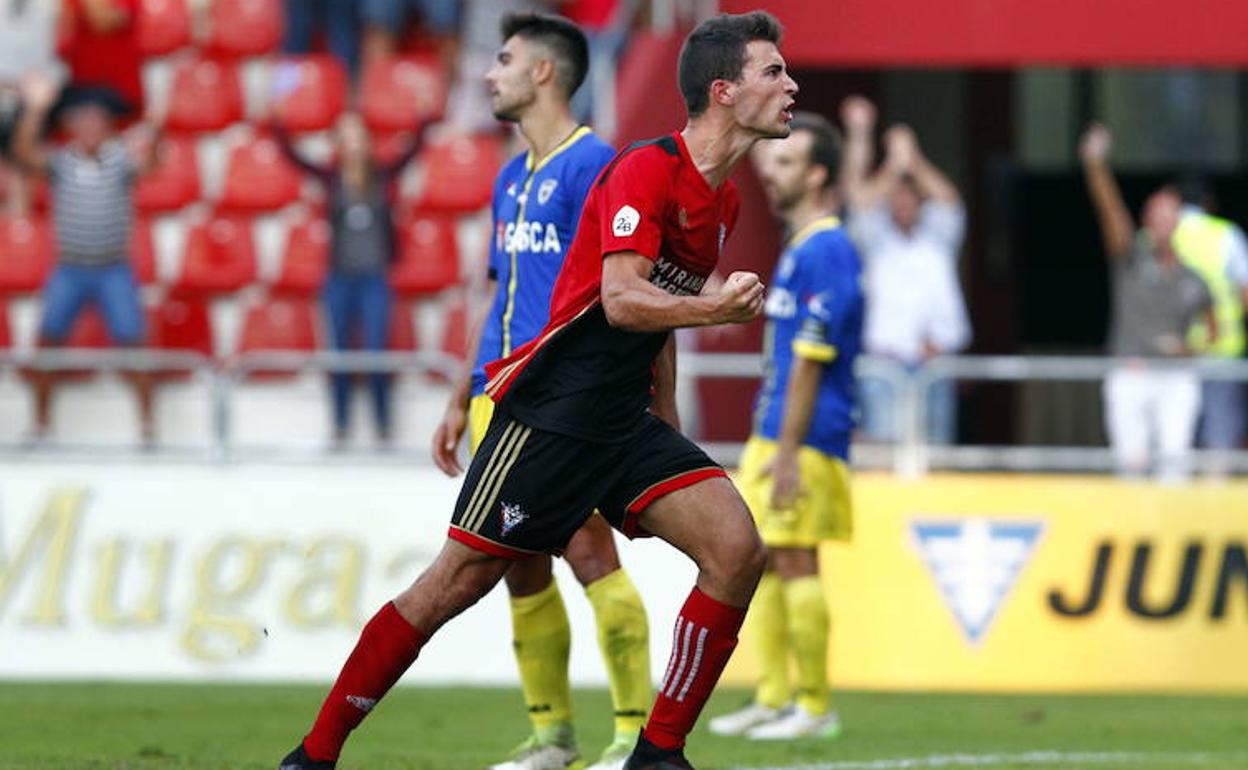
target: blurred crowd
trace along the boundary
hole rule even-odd
[[[497,50],[501,17],[516,10],[558,11],[585,27],[596,65],[619,54],[624,37],[619,0],[9,0],[0,0],[0,347],[6,346],[4,295],[40,294],[39,346],[91,346],[90,325],[116,345],[221,352],[206,328],[204,302],[258,284],[260,300],[248,310],[238,350],[315,348],[311,303],[323,306],[327,344],[335,349],[403,350],[411,335],[411,300],[458,285],[463,274],[455,247],[456,220],[484,210],[503,151],[485,77]],[[1110,168],[1112,132],[1094,125],[1083,138],[1079,154],[1110,267],[1112,325],[1106,352],[1125,362],[1104,381],[1106,428],[1121,472],[1183,478],[1194,446],[1227,452],[1243,446],[1246,420],[1243,384],[1201,377],[1189,363],[1198,358],[1240,360],[1245,346],[1243,308],[1248,299],[1248,246],[1239,226],[1217,216],[1207,188],[1192,179],[1158,188],[1136,218],[1127,210]],[[839,106],[844,145],[840,185],[848,229],[863,256],[868,307],[865,352],[896,361],[914,377],[931,357],[965,352],[973,336],[958,270],[969,215],[956,185],[926,156],[919,136],[906,125],[882,125],[875,104],[855,95]],[[882,443],[900,439],[898,395],[878,381],[864,380],[860,394],[861,436]],[[957,443],[957,383],[943,380],[928,391],[923,432],[933,445]],[[186,245],[172,276],[151,265],[149,221],[173,217],[187,227]],[[250,241],[252,222],[281,215],[286,239],[277,273],[261,280]],[[390,375],[367,376],[376,438],[388,443],[393,431]],[[36,439],[50,433],[56,373],[32,372]],[[330,376],[335,442],[349,435],[352,374]],[[156,440],[151,398],[164,373],[132,374],[144,439]],[[222,180],[198,177],[207,145],[227,155]],[[594,89],[585,86],[573,101],[580,120],[590,120]],[[46,267],[37,267],[41,250],[55,252]]]

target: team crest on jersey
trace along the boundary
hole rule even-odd
[[[501,516],[502,520],[501,529],[501,534],[505,536],[516,527],[528,519],[528,515],[524,513],[519,504],[509,504],[505,502],[501,504]]]
[[[517,192],[517,186],[515,182],[512,182],[508,187],[506,192],[508,196],[514,197]]]
[[[549,201],[556,189],[558,182],[556,179],[548,179],[543,181],[538,191],[538,203],[543,206]]]
[[[968,643],[977,644],[982,641],[1034,551],[1043,530],[1043,524],[1035,521],[997,520],[976,517],[956,520],[911,520],[910,528],[923,559]]]

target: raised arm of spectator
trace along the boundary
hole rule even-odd
[[[48,155],[42,144],[41,132],[47,117],[58,97],[60,87],[52,78],[42,73],[32,73],[21,82],[21,93],[24,107],[15,130],[11,148],[14,158],[30,172],[45,173],[48,165]]]
[[[914,148],[910,170],[911,175],[921,195],[926,199],[957,205],[961,203],[961,196],[952,181],[923,155],[916,139],[913,143]],[[905,127],[905,131],[913,133],[909,128]]]
[[[268,126],[283,155],[293,164],[302,170],[318,178],[322,183],[327,185],[331,183],[335,172],[331,166],[316,163],[305,156],[295,147],[293,139],[283,124],[279,119],[269,120]]]
[[[423,144],[424,128],[420,133],[409,136],[401,154],[382,167],[382,173],[388,177],[392,177],[402,172],[405,166],[413,160],[420,151]]]
[[[877,117],[876,107],[863,96],[849,96],[841,103],[841,116],[845,131],[845,140],[843,149],[839,183],[848,207],[859,210],[871,208],[881,200],[886,191],[872,178],[871,171],[874,160],[874,133]]]
[[[1129,252],[1134,230],[1134,223],[1122,197],[1120,190],[1107,161],[1112,145],[1112,133],[1102,124],[1092,124],[1082,136],[1079,147],[1079,154],[1084,169],[1086,182],[1097,216],[1107,257],[1113,260],[1121,259]]]

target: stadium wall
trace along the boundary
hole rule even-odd
[[[340,465],[244,466],[8,463],[0,475],[0,679],[323,680],[333,675],[367,617],[429,562],[441,544],[458,485],[432,470]],[[1248,483],[1165,488],[1096,478],[943,476],[906,484],[887,476],[863,475],[856,483],[857,527],[854,544],[829,546],[825,554],[834,622],[832,673],[840,686],[877,689],[990,690],[1248,690],[1242,654],[1248,634]],[[407,682],[514,683],[506,599],[497,591],[434,639]],[[692,567],[660,543],[641,540],[623,548],[623,557],[649,606],[654,673],[663,669],[668,629],[693,577]],[[572,673],[578,683],[603,683],[590,607],[565,568],[558,568],[574,630]],[[747,639],[728,673],[732,682],[750,681],[752,656]]]

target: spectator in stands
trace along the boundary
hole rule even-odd
[[[361,10],[364,20],[364,53],[366,61],[376,57],[392,56],[399,50],[405,32],[413,19],[418,18],[423,32],[436,43],[445,71],[450,72],[456,59],[461,0],[361,0]]]
[[[966,212],[956,187],[923,155],[912,129],[895,125],[885,134],[886,156],[879,170],[871,175],[876,109],[867,99],[855,96],[841,104],[846,133],[841,180],[849,214],[848,230],[864,257],[867,304],[864,347],[868,353],[898,360],[912,373],[933,356],[955,353],[970,343],[970,328],[958,276],[958,254],[964,239]],[[866,380],[861,389],[861,430],[871,440],[897,440],[899,427],[893,424],[895,398],[882,383]],[[956,440],[956,389],[954,381],[937,381],[928,392],[925,432],[931,444],[950,444]]]
[[[60,101],[60,123],[70,139],[64,149],[50,150],[40,145],[40,133],[60,91],[54,80],[39,72],[23,80],[24,109],[15,133],[13,155],[28,171],[46,176],[51,190],[54,224],[59,253],[58,264],[44,288],[41,336],[47,345],[63,344],[79,314],[89,301],[99,308],[114,345],[137,346],[144,340],[143,318],[136,280],[129,261],[134,210],[133,193],[137,177],[154,169],[156,162],[156,135],[151,126],[136,126],[124,142],[114,129],[114,119],[126,110],[121,97],[106,88],[70,88]],[[35,438],[45,437],[50,430],[53,377],[38,373],[35,379],[36,403]],[[143,441],[154,441],[150,377],[135,375]]]
[[[297,151],[281,122],[281,115],[275,115],[274,128],[276,137],[289,159],[318,180],[326,190],[331,231],[330,273],[322,293],[330,321],[333,347],[338,350],[358,348],[370,351],[387,350],[392,297],[387,278],[388,267],[397,259],[398,243],[391,212],[393,183],[419,147],[415,140],[397,160],[381,166],[374,162],[370,135],[359,115],[350,112],[341,118],[335,132],[335,165],[316,164]],[[379,372],[369,375],[376,433],[381,443],[388,443],[392,435],[391,374]],[[331,376],[335,446],[342,446],[348,438],[352,374],[335,371]]]
[[[63,26],[69,33],[62,51],[62,57],[70,69],[70,84],[79,87],[102,87],[110,89],[120,96],[126,109],[125,116],[130,120],[144,114],[145,104],[141,78],[142,59],[138,43],[137,21],[141,0],[63,0],[62,11],[65,16]]]
[[[628,30],[617,20],[620,4],[618,0],[569,0],[560,8],[561,12],[585,31],[590,49],[590,74],[586,81],[573,97],[572,106],[574,115],[583,123],[589,124],[594,122],[595,86],[603,77],[608,77],[611,64],[616,60],[626,41]]]
[[[55,61],[56,7],[54,3],[37,0],[0,0],[0,202],[4,203],[3,212],[10,214],[24,214],[29,202],[23,176],[19,173],[8,173],[6,159],[12,130],[16,123],[20,96],[20,82],[31,71],[52,71]]]
[[[1248,301],[1248,245],[1243,230],[1233,222],[1213,215],[1216,204],[1210,189],[1202,180],[1192,179],[1179,186],[1186,204],[1174,235],[1174,248],[1182,262],[1200,275],[1212,292],[1218,335],[1212,340],[1209,329],[1200,321],[1189,330],[1188,341],[1196,353],[1216,359],[1236,360],[1243,357],[1245,349],[1244,309]],[[1198,444],[1217,453],[1209,467],[1210,475],[1221,476],[1228,472],[1226,453],[1239,448],[1243,441],[1245,432],[1245,394],[1243,384],[1235,381],[1210,379],[1202,383],[1202,409],[1198,431]]]
[[[353,77],[358,73],[360,54],[361,25],[357,3],[353,0],[285,0],[286,21],[285,36],[282,49],[286,54],[306,54],[312,52],[317,32],[323,32],[330,52],[340,60]]]
[[[1104,386],[1107,429],[1120,474],[1133,475],[1147,473],[1152,465],[1149,448],[1155,443],[1159,449],[1158,477],[1173,482],[1187,476],[1200,399],[1198,374],[1189,366],[1159,366],[1153,359],[1183,360],[1192,355],[1186,336],[1193,323],[1203,316],[1214,340],[1218,335],[1212,295],[1200,276],[1181,262],[1172,244],[1181,215],[1182,200],[1175,186],[1165,185],[1146,199],[1138,232],[1107,162],[1113,137],[1105,126],[1092,125],[1081,138],[1079,152],[1111,269],[1112,307],[1109,353],[1115,357],[1141,360],[1116,369],[1107,376]]]

